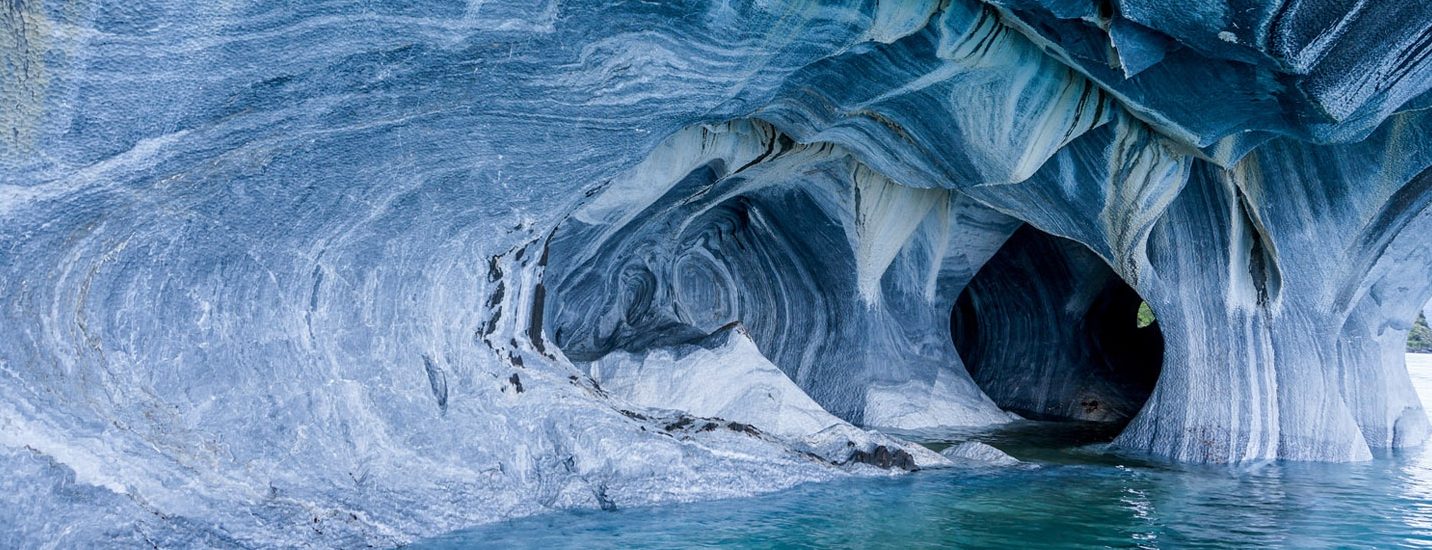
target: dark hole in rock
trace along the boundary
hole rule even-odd
[[[1163,339],[1151,309],[1140,319],[1142,298],[1093,253],[1080,244],[1025,226],[1016,231],[993,258],[983,266],[958,299],[951,315],[951,335],[963,362],[977,385],[1001,407],[1035,420],[1072,420],[1123,423],[1136,414],[1152,391],[1162,367]]]

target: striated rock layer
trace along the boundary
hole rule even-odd
[[[466,525],[563,507],[607,507],[750,494],[838,476],[943,465],[944,459],[862,427],[938,433],[1030,416],[1130,422],[1113,447],[1179,461],[1355,460],[1424,442],[1430,427],[1401,362],[1407,329],[1432,292],[1432,4],[1420,2],[1206,2],[1006,0],[777,2],[279,3],[60,2],[13,0],[0,6],[0,465],[0,531],[4,545],[392,545]],[[1157,315],[1157,338],[1130,329],[1140,301]]]

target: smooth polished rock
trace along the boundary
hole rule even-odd
[[[841,421],[820,407],[762,355],[743,327],[733,324],[699,340],[679,346],[649,350],[640,354],[615,352],[589,364],[587,368],[592,379],[607,392],[643,407],[676,409],[702,416],[715,417],[753,425],[765,432],[789,438],[799,438],[822,430]]]
[[[1008,454],[994,447],[984,443],[972,441],[968,441],[952,445],[940,451],[940,455],[957,463],[996,466],[1010,466],[1022,463]]]
[[[458,527],[561,508],[599,508],[751,494],[870,469],[815,460],[790,442],[729,429],[670,434],[671,419],[622,408],[576,365],[614,353],[647,354],[740,320],[763,355],[824,410],[858,425],[932,430],[1010,421],[965,369],[946,328],[957,297],[1020,224],[1081,243],[1155,308],[1166,343],[1164,371],[1117,447],[1184,461],[1355,460],[1425,440],[1428,424],[1394,349],[1416,304],[1424,302],[1429,177],[1428,4],[1417,2],[1174,3],[1011,0],[995,2],[356,2],[25,2],[0,9],[0,412],[0,545],[391,546]],[[858,463],[907,464],[888,446],[874,446]]]
[[[1219,156],[1281,134],[1318,142],[1361,140],[1388,116],[1410,103],[1425,106],[1432,98],[1426,94],[1432,66],[1427,48],[1432,39],[1432,6],[1422,2],[1166,2],[1155,0],[1104,2],[1057,0],[995,0],[1006,20],[1061,59],[1098,82],[1139,117],[1180,140]]]
[[[586,362],[618,350],[636,352],[691,340],[735,321],[743,325],[762,352],[826,410],[845,420],[867,426],[920,430],[990,425],[1013,419],[982,394],[960,363],[947,330],[948,316],[960,289],[1019,222],[945,189],[910,189],[868,169],[843,148],[827,144],[801,145],[764,122],[737,121],[686,128],[655,149],[654,153],[591,198],[552,234],[544,282],[550,295],[541,320],[565,355]]]

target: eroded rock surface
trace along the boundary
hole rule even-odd
[[[1165,352],[1148,401],[1116,404],[1132,420],[1115,447],[1180,461],[1356,460],[1425,441],[1429,425],[1397,352],[1417,307],[1431,299],[1428,202],[1432,200],[1432,5],[1424,2],[1158,2],[982,1],[379,3],[335,0],[312,3],[22,2],[0,10],[0,413],[0,527],[5,545],[388,546],[475,523],[569,507],[596,508],[750,494],[867,470],[810,458],[811,447],[846,445],[863,426],[935,431],[1008,422],[1017,393],[986,392],[970,372],[1056,382],[1069,374],[1012,351],[993,364],[964,365],[948,328],[958,297],[1020,227],[1076,243],[1156,312]],[[739,321],[755,347],[817,406],[838,422],[805,444],[735,429],[665,428],[681,419],[632,410],[595,384],[581,365],[610,356],[648,356],[704,336]],[[1058,299],[1009,301],[1019,307],[1079,303],[1077,287],[1037,286]],[[909,461],[881,442],[859,460],[898,467]],[[1082,389],[1037,396],[1065,417]],[[1078,319],[1072,311],[996,314],[1001,319]],[[1009,350],[1029,349],[1039,331],[1009,330]],[[721,395],[749,395],[753,388],[726,379]],[[1084,370],[1073,389],[1109,382]],[[1060,347],[1087,332],[1060,332]]]
[[[1009,466],[1020,464],[1019,460],[996,448],[984,443],[972,441],[968,441],[952,445],[939,452],[941,455],[959,464],[972,465],[999,466]]]
[[[799,388],[782,371],[763,356],[744,327],[735,322],[692,342],[636,353],[617,351],[587,365],[592,380],[609,394],[644,408],[674,409],[710,419],[687,418],[672,424],[681,428],[696,426],[702,431],[725,429],[779,437],[792,447],[837,465],[863,463],[886,469],[911,470],[949,465],[924,447],[875,432],[862,430],[827,412]]]

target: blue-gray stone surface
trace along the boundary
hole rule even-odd
[[[755,493],[833,477],[906,469],[917,461],[895,440],[840,458],[758,429],[712,429],[666,407],[630,408],[587,375],[604,357],[690,356],[690,347],[738,321],[763,358],[742,360],[776,367],[812,401],[847,423],[919,433],[1008,422],[1017,408],[1080,418],[1079,395],[1110,396],[1111,418],[1133,415],[1114,448],[1182,461],[1356,460],[1425,441],[1429,422],[1409,384],[1401,350],[1416,312],[1432,294],[1432,4],[1411,0],[1352,2],[1010,0],[770,2],[361,2],[1,0],[0,29],[0,472],[0,543],[6,546],[389,546],[471,524],[568,507],[604,508]],[[1164,356],[1148,400],[1086,354],[1088,295],[1132,291],[1156,311]],[[972,310],[1006,335],[1005,350],[967,368],[951,337],[950,316],[965,289],[993,301],[1009,288],[980,282],[987,264],[1019,271],[1035,294]],[[1062,254],[1002,256],[1012,235],[1033,232],[1061,239]],[[1055,349],[1068,369],[1018,367]],[[1036,395],[1011,388],[1000,372],[1052,388]],[[1037,318],[1069,326],[1022,330]]]

